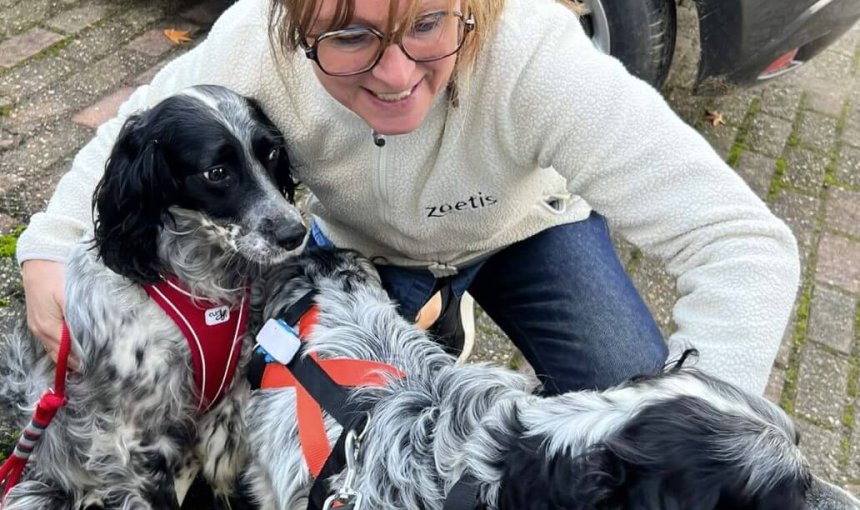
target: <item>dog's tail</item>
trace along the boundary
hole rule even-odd
[[[41,375],[52,362],[22,321],[20,322],[12,333],[0,333],[0,414],[7,424],[17,427],[25,425],[32,416],[34,405],[43,392],[47,389],[47,381]]]

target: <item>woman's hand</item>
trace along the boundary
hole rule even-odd
[[[56,362],[59,350],[63,319],[64,301],[64,264],[46,260],[34,260],[25,261],[22,265],[21,270],[25,293],[28,325],[35,337],[39,340],[53,360]],[[78,361],[70,355],[69,366],[74,369],[78,369]]]

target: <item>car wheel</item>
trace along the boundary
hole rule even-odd
[[[579,4],[577,10],[581,12],[581,23],[597,48],[616,57],[623,62],[631,73],[654,85],[659,87],[666,78],[674,50],[676,26],[675,0],[567,0]]]

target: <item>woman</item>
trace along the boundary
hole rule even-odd
[[[124,117],[194,83],[217,83],[254,98],[284,133],[297,176],[313,193],[307,208],[313,216],[312,243],[356,249],[377,263],[385,284],[406,317],[413,318],[436,287],[436,277],[445,277],[458,295],[467,289],[513,340],[539,374],[548,392],[607,387],[634,375],[658,370],[667,357],[666,343],[615,255],[606,222],[647,254],[660,257],[677,280],[681,297],[672,311],[677,330],[668,340],[670,352],[692,343],[701,353],[700,368],[759,394],[763,391],[787,321],[800,273],[795,242],[790,232],[695,132],[676,117],[656,91],[628,74],[619,62],[596,51],[570,10],[554,0],[275,0],[242,0],[223,15],[202,44],[165,67],[149,86],[141,87],[78,155],[44,213],[36,214],[18,244],[31,326],[52,352],[55,348],[62,303],[62,264],[70,247],[91,224],[89,198]]]

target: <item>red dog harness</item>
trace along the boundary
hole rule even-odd
[[[170,276],[157,283],[143,286],[147,293],[177,325],[185,337],[191,353],[196,386],[199,397],[198,411],[205,412],[217,403],[231,383],[240,354],[243,334],[246,327],[249,308],[247,294],[243,297],[238,307],[231,308],[214,302],[192,296],[175,277]]]
[[[220,399],[231,383],[239,357],[249,309],[247,291],[243,297],[238,307],[231,308],[203,299],[193,297],[182,285],[177,278],[171,276],[158,283],[143,286],[147,293],[168,315],[180,329],[186,338],[191,352],[197,393],[200,397],[198,411],[205,412]],[[0,468],[0,483],[4,497],[19,480],[28,459],[33,450],[58,410],[66,404],[65,387],[68,358],[71,347],[71,336],[67,324],[63,322],[60,346],[55,373],[55,387],[46,391],[38,402],[32,419],[22,432],[13,452]]]

